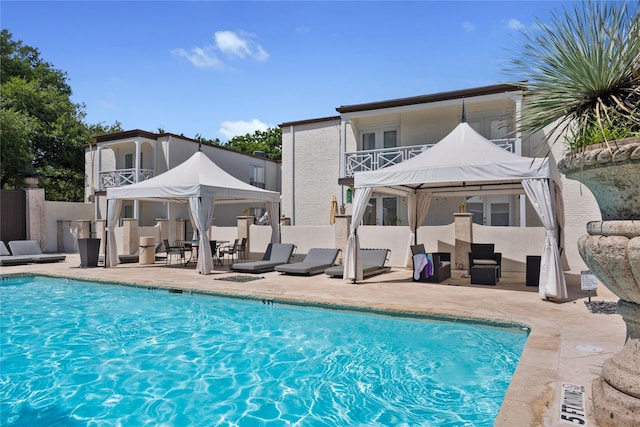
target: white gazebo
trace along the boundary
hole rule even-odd
[[[196,272],[209,275],[213,267],[212,256],[207,234],[213,216],[214,204],[226,202],[265,202],[269,218],[278,218],[280,197],[278,192],[261,189],[239,180],[223,170],[203,153],[198,151],[183,163],[159,175],[139,183],[107,190],[107,249],[105,258],[107,267],[118,265],[117,246],[115,236],[111,231],[116,225],[119,217],[123,199],[162,202],[188,203],[190,213],[199,235],[199,248]],[[271,221],[273,243],[279,241],[278,221]]]
[[[515,194],[525,192],[546,230],[546,236],[542,253],[539,295],[544,299],[551,297],[562,299],[568,297],[558,242],[558,219],[556,204],[556,187],[550,177],[548,159],[521,157],[496,146],[463,122],[429,150],[401,163],[375,171],[354,173],[355,193],[350,234],[345,252],[344,279],[354,281],[362,280],[362,265],[357,255],[360,250],[357,231],[373,191],[408,197],[408,219],[413,241],[418,224],[424,222],[433,194],[459,191],[463,194]]]

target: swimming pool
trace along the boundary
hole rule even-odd
[[[241,300],[197,296],[60,279],[24,277],[4,279],[0,287],[2,306],[0,344],[0,424],[18,426],[48,425],[137,426],[141,425],[190,426],[267,426],[445,425],[492,426],[528,335],[523,331],[459,323],[432,321]]]

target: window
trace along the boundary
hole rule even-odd
[[[134,207],[132,203],[128,202],[122,205],[123,213],[122,217],[125,218],[133,218],[134,216]]]
[[[135,157],[134,153],[130,152],[131,153],[125,153],[124,156],[124,168],[127,169],[134,169],[134,157]],[[140,152],[140,159],[139,164],[141,169],[143,165],[143,154],[144,153]]]
[[[251,167],[250,184],[259,188],[266,189],[266,171],[265,167],[252,165]]]
[[[398,201],[397,197],[393,197],[371,196],[363,217],[363,225],[382,225],[389,226],[400,225],[401,221],[398,215]]]
[[[397,147],[399,142],[398,136],[399,132],[399,128],[385,128],[383,129],[366,131],[361,134],[361,150],[370,150]]]
[[[383,211],[382,216],[383,220],[383,224],[391,226],[399,225],[400,221],[398,214],[397,197],[383,197]]]
[[[515,223],[515,200],[514,196],[475,196],[467,198],[466,203],[466,211],[473,214],[472,222],[478,224],[492,226],[513,226]]]
[[[366,133],[362,135],[362,149],[365,150],[374,150],[376,147],[376,142],[375,133]]]
[[[384,131],[383,134],[383,144],[384,148],[390,148],[398,146],[397,141],[397,132],[396,130],[393,130],[389,131]]]
[[[126,153],[124,156],[124,168],[127,169],[133,169],[134,167],[134,160],[133,162],[134,154],[132,153]]]

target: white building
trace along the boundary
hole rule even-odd
[[[282,159],[282,212],[291,218],[292,226],[327,225],[329,203],[333,196],[337,196],[339,204],[345,203],[348,212],[351,201],[354,172],[377,169],[403,161],[429,149],[459,124],[464,110],[466,120],[476,131],[499,146],[521,156],[532,157],[550,156],[553,177],[561,186],[565,203],[565,231],[567,255],[571,269],[585,269],[575,244],[579,236],[585,233],[585,222],[601,219],[595,200],[588,190],[559,175],[555,166],[564,149],[562,144],[548,145],[543,132],[533,135],[522,135],[513,131],[516,117],[526,113],[521,90],[510,84],[500,84],[491,86],[355,105],[345,105],[335,108],[339,115],[315,119],[286,122],[280,125],[283,134]],[[458,194],[433,198],[423,226],[441,226],[453,223],[453,213],[460,211],[462,204],[467,212],[473,213],[473,221],[480,227],[489,227],[504,236],[496,227],[541,227],[540,221],[522,193],[509,195],[489,193],[473,197],[463,197]],[[379,194],[373,194],[363,225],[407,226],[407,202],[405,198]]]
[[[88,146],[85,151],[86,190],[86,201],[95,203],[95,220],[106,218],[106,189],[135,183],[163,173],[188,159],[199,148],[222,169],[237,178],[260,188],[279,192],[281,180],[280,163],[266,158],[258,152],[251,155],[222,147],[199,145],[198,141],[169,133],[158,134],[139,130],[134,130],[95,136],[95,143]],[[191,228],[187,206],[182,204],[138,201],[123,201],[122,218],[137,218],[141,227],[153,226],[156,219],[168,219],[170,224],[174,224],[176,219],[185,219],[185,226]],[[243,215],[243,208],[249,208],[249,214],[260,217],[265,210],[264,204],[258,203],[253,205],[226,204],[216,208],[214,221],[217,226],[236,226],[236,216]],[[188,229],[183,232],[187,235],[192,229]]]
[[[338,107],[334,116],[282,123],[282,162],[274,162],[258,155],[248,155],[220,147],[202,146],[203,152],[227,172],[239,179],[269,190],[282,192],[281,215],[290,218],[292,227],[282,228],[283,241],[296,243],[301,254],[306,248],[322,246],[343,248],[343,237],[329,222],[330,203],[334,195],[350,212],[354,172],[377,169],[403,161],[429,149],[458,125],[464,112],[466,121],[482,135],[504,149],[525,157],[550,156],[552,176],[562,189],[565,211],[565,255],[572,273],[586,268],[577,251],[576,240],[586,232],[586,222],[601,219],[596,202],[589,190],[561,176],[555,166],[565,149],[561,143],[549,146],[542,131],[532,136],[514,133],[514,123],[519,114],[526,114],[522,91],[509,83],[442,93]],[[545,234],[544,228],[523,193],[495,194],[489,192],[471,197],[459,193],[434,196],[426,218],[418,234],[429,250],[454,251],[456,235],[453,231],[454,215],[462,208],[473,214],[473,240],[480,242],[494,242],[505,255],[507,271],[523,271],[526,256],[539,254]],[[95,220],[104,220],[106,216],[106,189],[110,186],[127,185],[159,174],[183,162],[199,149],[197,141],[169,133],[158,134],[136,130],[99,136],[86,150],[86,200],[95,203]],[[407,199],[374,193],[364,219],[366,246],[392,248],[390,265],[405,266],[408,234]],[[124,201],[123,218],[136,218],[140,227],[152,227],[158,218],[169,224],[169,239],[191,232],[187,207],[176,203]],[[250,215],[261,216],[264,206],[222,205],[215,210],[215,226],[227,229],[229,235],[235,234],[236,219],[247,206]]]

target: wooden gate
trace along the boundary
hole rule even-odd
[[[26,190],[0,190],[0,239],[6,243],[13,240],[22,240],[26,239]]]

